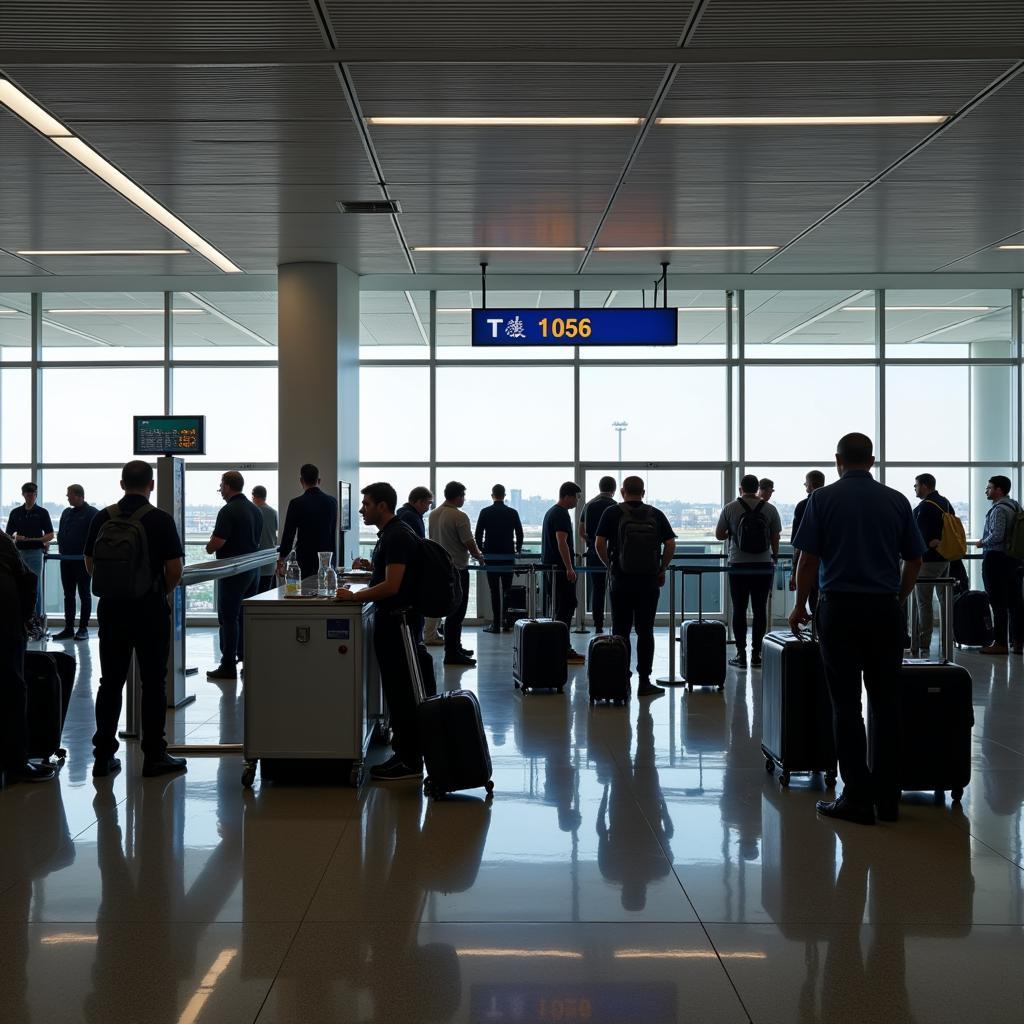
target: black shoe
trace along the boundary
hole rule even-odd
[[[493,634],[501,632],[501,627],[495,624],[482,628],[482,632]]]
[[[760,668],[762,665],[762,657],[760,653],[752,654],[750,665],[754,668]]]
[[[82,626],[75,632],[74,637],[75,641],[85,641],[89,639],[89,632],[86,626]]]
[[[900,814],[898,801],[891,802],[888,801],[875,804],[875,812],[877,820],[889,823],[894,823],[899,821]]]
[[[422,778],[422,767],[412,769],[400,760],[396,758],[393,763],[374,766],[370,769],[371,780],[380,781],[389,781],[418,780]]]
[[[447,666],[465,666],[463,667],[475,666],[477,663],[474,658],[461,654],[456,655],[446,655],[444,659],[443,664]]]
[[[832,801],[817,801],[816,808],[818,813],[825,817],[837,819],[865,825],[875,825],[875,814],[872,805],[865,805],[855,804],[846,800],[845,794]]]
[[[142,777],[157,777],[187,770],[187,762],[185,758],[177,757],[164,753],[161,757],[143,761]]]
[[[664,688],[654,684],[648,679],[641,679],[638,685],[637,696],[641,698],[662,696],[665,692]]]
[[[233,667],[221,665],[217,668],[206,673],[208,679],[219,680],[234,680],[238,677]]]
[[[475,650],[465,648],[460,646],[460,652],[464,657],[474,658]]]
[[[75,637],[74,629],[70,627],[66,627],[61,632],[52,637],[53,640],[58,641],[69,640]]]
[[[596,626],[595,627],[595,633],[598,634],[603,634],[604,630],[602,625],[598,625]]]
[[[107,758],[97,758],[94,763],[92,774],[94,778],[108,777],[110,775],[120,771],[122,766],[119,758],[111,756]]]
[[[747,669],[747,663],[745,654],[738,654],[728,661],[728,665],[742,669]]]
[[[28,762],[14,766],[5,770],[6,783],[11,784],[21,782],[34,783],[52,781],[58,772],[54,766],[47,764],[38,765]]]

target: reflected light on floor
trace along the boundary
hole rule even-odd
[[[614,959],[718,959],[741,960],[766,960],[768,955],[764,952],[742,952],[718,953],[713,950],[621,950],[614,953]]]
[[[455,950],[460,957],[498,958],[551,959],[567,959],[580,960],[584,958],[582,953],[574,951],[562,950],[501,949],[497,948],[471,948]]]
[[[86,934],[66,933],[60,933],[52,935],[45,936],[40,939],[40,945],[46,946],[71,945],[95,945],[98,941],[98,936]]]
[[[238,949],[227,949],[221,952],[200,984],[179,1018],[178,1024],[194,1024],[213,991],[218,981],[238,954]]]

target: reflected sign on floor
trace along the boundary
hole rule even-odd
[[[514,309],[473,309],[472,314],[472,346],[500,348],[576,346],[676,346],[678,341],[678,317],[676,308],[640,308],[544,309],[527,307]]]
[[[476,1024],[671,1024],[676,1021],[676,987],[669,983],[633,984],[595,984],[473,985],[471,989],[471,1020]]]

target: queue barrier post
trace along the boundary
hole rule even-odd
[[[685,679],[676,674],[676,575],[682,571],[685,583],[685,570],[672,564],[668,568],[669,598],[669,670],[667,675],[657,678],[658,683],[664,685],[679,685],[685,683]]]

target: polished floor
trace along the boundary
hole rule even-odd
[[[905,797],[900,824],[866,828],[817,820],[814,810],[822,782],[798,778],[786,792],[763,770],[758,673],[730,674],[725,692],[680,690],[621,709],[588,705],[582,668],[567,695],[518,695],[510,681],[510,638],[468,631],[480,668],[446,671],[445,686],[474,688],[480,696],[495,767],[496,798],[490,807],[475,796],[428,805],[414,784],[365,785],[360,793],[332,786],[240,788],[240,757],[193,757],[184,778],[141,780],[138,749],[129,744],[120,776],[94,783],[89,774],[92,697],[98,671],[96,641],[76,647],[82,665],[65,736],[70,755],[56,785],[16,786],[0,793],[0,1022],[204,1023],[291,1022],[591,1022],[597,1024],[684,1022],[1007,1022],[1024,1020],[1024,661],[961,656],[975,676],[974,776],[961,805],[936,804],[931,794]],[[200,698],[176,717],[174,734],[195,743],[239,739],[243,687],[207,684],[202,673],[190,681]],[[204,670],[214,663],[211,631],[190,634],[190,657]]]

